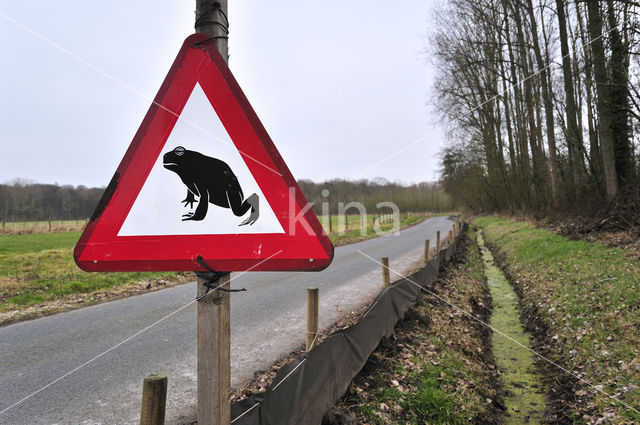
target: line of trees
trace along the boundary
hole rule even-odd
[[[475,209],[544,211],[559,210],[574,212],[587,206],[620,200],[638,187],[638,158],[635,150],[638,143],[640,108],[639,3],[629,0],[449,0],[435,15],[436,24],[431,35],[432,55],[436,66],[435,103],[448,130],[449,142],[441,154],[444,187],[457,204]]]
[[[330,214],[337,214],[341,203],[345,205],[351,202],[361,202],[369,214],[380,213],[386,213],[390,211],[377,208],[377,203],[386,202],[394,202],[402,212],[446,211],[451,209],[452,203],[450,197],[444,193],[444,189],[437,183],[425,182],[408,185],[390,182],[383,178],[378,178],[373,180],[364,180],[351,181],[340,179],[335,179],[319,183],[308,180],[302,180],[298,181],[300,187],[309,202],[313,204],[313,208],[316,214],[322,214],[323,202],[327,205]],[[355,213],[355,210],[348,210],[347,213]]]
[[[440,186],[434,183],[424,183],[409,185],[389,182],[381,178],[373,181],[363,180],[352,182],[344,180],[333,180],[322,183],[315,183],[309,180],[300,180],[299,184],[308,201],[314,203],[313,208],[318,214],[322,213],[322,203],[328,203],[330,213],[337,214],[339,203],[361,202],[370,214],[378,211],[376,204],[380,202],[395,202],[402,212],[445,211],[451,207],[451,201]],[[12,222],[85,219],[91,216],[105,188],[88,188],[84,186],[63,186],[48,184],[37,184],[21,180],[16,180],[9,184],[0,184],[0,222]]]
[[[91,216],[103,192],[104,188],[88,188],[84,186],[61,186],[53,184],[36,184],[20,180],[16,180],[10,184],[0,184],[0,222],[9,222],[39,221],[48,220],[71,220],[84,219]]]

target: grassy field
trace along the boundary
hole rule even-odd
[[[473,221],[484,230],[485,237],[503,263],[503,267],[521,297],[523,316],[539,342],[535,349],[570,371],[582,381],[542,362],[541,367],[546,368],[552,386],[560,400],[557,415],[566,422],[591,424],[606,416],[606,423],[631,423],[623,421],[640,420],[640,282],[640,266],[635,258],[623,250],[605,247],[601,243],[569,240],[549,231],[538,229],[528,223],[511,221],[496,217],[484,217]],[[613,395],[618,402],[604,394]]]
[[[4,322],[2,313],[18,310],[24,310],[36,305],[48,304],[71,297],[80,298],[80,302],[88,303],[97,301],[93,294],[105,292],[121,292],[132,288],[134,284],[139,288],[141,284],[157,287],[159,282],[163,284],[183,281],[188,279],[189,274],[163,273],[87,273],[77,268],[73,260],[73,248],[80,235],[80,231],[64,231],[47,232],[48,221],[45,227],[33,222],[34,228],[41,231],[16,232],[0,235],[0,323]],[[331,216],[331,239],[337,246],[376,236],[373,224],[374,218],[382,232],[392,230],[394,225],[390,217],[367,217],[367,231],[363,234],[360,229],[360,217],[354,215],[340,221],[337,216]],[[401,228],[425,219],[423,215],[401,215]],[[329,222],[321,217],[321,221],[329,228]],[[68,226],[74,223],[61,223]]]
[[[89,294],[102,290],[109,290],[133,282],[175,278],[176,273],[86,273],[77,268],[73,260],[73,248],[81,232],[60,232],[54,233],[13,234],[0,236],[0,312],[33,305],[62,298],[70,295]]]

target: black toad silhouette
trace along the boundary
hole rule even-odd
[[[197,221],[203,220],[206,216],[209,203],[225,208],[230,208],[236,216],[241,217],[251,208],[251,215],[239,225],[253,224],[259,218],[259,197],[254,193],[244,200],[244,195],[237,178],[229,166],[224,162],[218,159],[206,156],[198,152],[187,150],[181,145],[163,155],[163,166],[167,169],[176,173],[187,187],[187,196],[182,202],[192,208],[196,201],[195,196],[199,197],[198,204],[195,211],[183,215],[182,221],[190,220]]]

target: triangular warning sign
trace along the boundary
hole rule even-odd
[[[215,46],[203,34],[195,34],[187,38],[96,210],[75,248],[74,255],[77,264],[86,271],[175,271],[204,270],[196,260],[199,256],[212,268],[220,271],[263,270],[320,270],[330,265],[334,248],[294,179]]]

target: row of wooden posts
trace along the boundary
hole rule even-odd
[[[163,425],[164,423],[168,378],[164,375],[154,374],[146,377],[143,382],[143,389],[140,425]],[[318,332],[319,320],[319,289],[315,287],[309,287],[307,291],[306,330],[305,347],[306,351],[309,351],[319,344],[318,340],[319,336]],[[441,242],[440,230],[436,232],[435,254],[440,251],[441,243],[446,242],[451,243],[463,223],[462,218],[458,221],[454,221],[453,229],[449,231],[448,238]],[[382,257],[381,261],[382,267],[382,282],[385,287],[391,284],[389,257]],[[425,263],[431,259],[430,244],[430,239],[424,241],[424,257]]]
[[[87,224],[88,219],[53,220],[49,219],[50,220],[34,221],[26,221],[22,222],[8,221],[3,220],[1,223],[1,233],[3,233],[30,232],[34,233],[47,231],[51,232],[56,229],[68,229],[70,228],[80,230]]]
[[[381,214],[372,214],[372,225],[379,225],[396,222],[400,222],[408,218],[421,217],[429,216],[429,214],[425,212],[407,212],[403,213]],[[332,215],[322,216],[322,223],[329,234],[333,233],[333,224],[331,219]],[[357,223],[354,228],[366,228],[367,222],[369,216],[360,214],[360,220],[359,227]],[[350,215],[345,214],[343,222],[344,227],[343,231],[347,231],[355,225],[348,223]],[[339,221],[338,227],[340,226],[340,222]],[[339,233],[339,228],[337,230]]]

